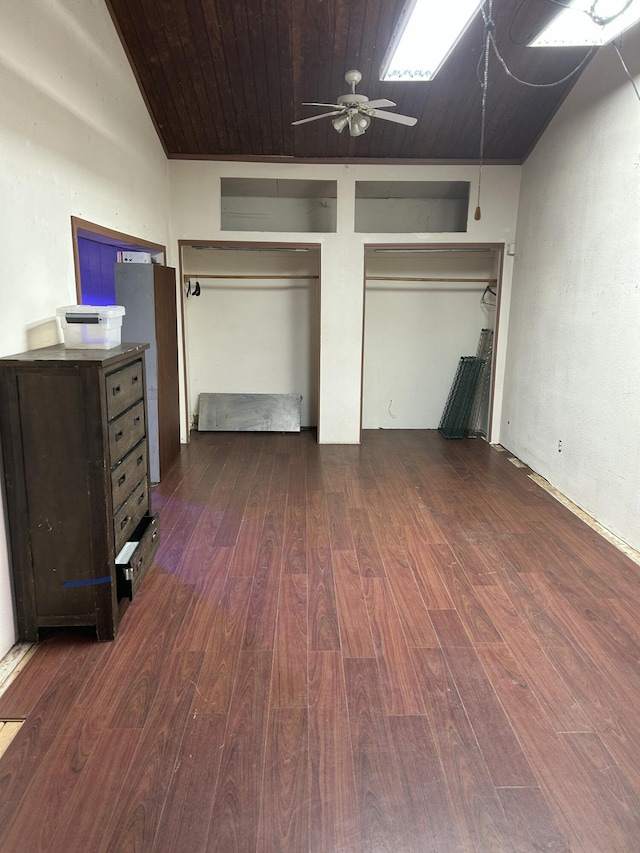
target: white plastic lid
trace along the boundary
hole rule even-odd
[[[79,305],[72,305],[58,308],[56,313],[59,317],[63,317],[67,314],[81,314],[94,317],[107,318],[122,317],[125,313],[125,307],[118,305],[101,306]]]

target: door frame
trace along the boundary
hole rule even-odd
[[[142,250],[150,252],[156,259],[156,263],[166,267],[167,250],[166,245],[157,243],[141,238],[111,229],[71,215],[72,244],[73,248],[77,302],[81,305],[82,295],[79,244],[77,239],[84,238],[105,245],[109,245],[125,251],[132,250]],[[178,355],[184,366],[186,357],[184,330],[184,312],[181,286],[179,292],[180,327],[177,331],[181,341],[178,345]],[[186,425],[184,434],[187,442],[189,438],[187,403],[187,389],[184,380],[179,397],[179,403],[183,408]]]
[[[187,432],[189,436],[189,416],[190,404],[187,371],[185,324],[184,315],[185,283],[187,279],[197,276],[184,274],[183,261],[183,248],[201,247],[245,250],[256,251],[263,249],[280,249],[284,250],[303,249],[316,250],[318,254],[318,324],[317,335],[318,339],[317,366],[317,412],[316,441],[319,440],[321,416],[321,383],[320,379],[321,361],[322,277],[322,243],[310,241],[256,241],[242,240],[230,241],[215,239],[179,239],[178,244],[179,264],[178,264],[182,313],[183,342],[184,356],[183,362],[184,372],[183,379],[185,387],[185,415],[188,427]]]
[[[162,257],[155,262],[166,265],[166,246],[139,238],[72,216],[71,217],[72,241],[74,261],[76,288],[76,294],[79,305],[82,297],[80,260],[78,238],[82,237],[104,245],[109,245],[122,250],[148,250],[153,255]]]

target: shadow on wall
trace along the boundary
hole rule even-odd
[[[62,338],[59,324],[56,318],[53,318],[32,324],[27,327],[27,349],[37,349],[55,345],[62,342]]]

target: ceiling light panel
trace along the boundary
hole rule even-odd
[[[434,78],[480,9],[479,0],[459,0],[444,3],[440,0],[408,0],[403,9],[380,70],[380,81],[429,81]]]
[[[560,12],[529,46],[534,47],[565,47],[569,46],[584,47],[605,45],[640,20],[640,0],[575,0],[570,6]]]

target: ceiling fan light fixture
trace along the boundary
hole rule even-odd
[[[349,117],[345,114],[332,119],[333,126],[337,132],[341,133],[349,122]]]
[[[445,4],[440,0],[406,0],[382,64],[379,77],[380,81],[430,81],[435,77],[480,9],[480,0],[457,0]]]
[[[349,118],[349,130],[351,136],[359,136],[365,133],[370,124],[371,120],[367,115],[357,114]]]
[[[557,14],[553,19],[528,46],[533,47],[561,47],[574,46],[578,47],[601,46],[607,44],[640,20],[640,0],[578,0],[574,0],[571,4]]]

